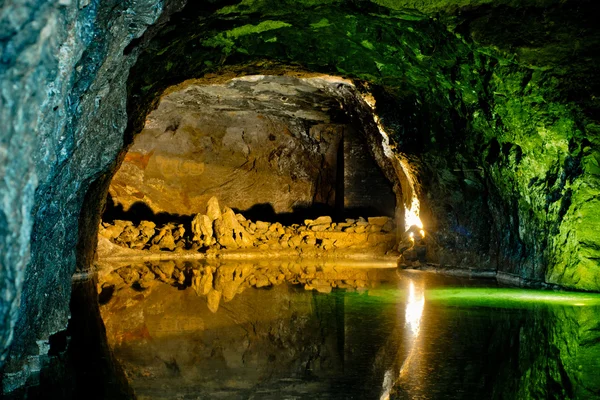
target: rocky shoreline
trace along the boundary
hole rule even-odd
[[[160,226],[150,221],[142,221],[136,225],[132,221],[116,220],[112,223],[102,222],[99,231],[99,258],[123,258],[132,257],[169,258],[189,256],[198,258],[198,254],[207,258],[222,253],[226,253],[233,258],[253,255],[279,254],[283,256],[308,255],[315,256],[320,253],[347,255],[354,252],[367,252],[370,256],[381,255],[394,255],[397,242],[395,227],[392,219],[388,217],[378,217],[347,219],[343,222],[333,222],[330,216],[322,216],[313,220],[307,219],[304,223],[285,226],[277,222],[252,221],[228,207],[220,207],[217,199],[213,197],[208,202],[205,214],[196,214],[187,230],[185,224],[168,223]]]

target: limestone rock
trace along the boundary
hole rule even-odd
[[[219,203],[216,197],[212,197],[208,200],[207,205],[207,210],[206,214],[210,220],[210,221],[214,221],[220,218],[221,218],[221,212],[220,208]]]
[[[225,207],[220,219],[217,219],[214,223],[215,236],[219,244],[224,247],[230,249],[253,247],[255,239],[251,234],[249,234],[246,230],[238,221],[235,214],[232,209]]]
[[[193,219],[191,225],[193,236],[193,241],[205,246],[209,246],[213,245],[216,241],[213,235],[213,224],[208,215],[197,214]]]

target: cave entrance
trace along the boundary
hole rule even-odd
[[[200,235],[198,215],[211,214],[211,201],[218,203],[217,209],[231,209],[236,219],[253,235],[258,222],[278,225],[273,229],[283,232],[290,226],[305,224],[308,229],[314,219],[327,226],[317,228],[351,233],[378,232],[393,233],[397,193],[374,156],[373,144],[367,140],[367,134],[353,114],[346,111],[342,98],[335,93],[340,83],[317,78],[260,75],[235,78],[222,83],[210,84],[196,80],[188,81],[165,91],[156,109],[147,116],[144,128],[134,139],[111,183],[101,232],[119,244],[138,249],[166,249],[161,243],[151,243],[162,225],[170,224],[175,236],[187,243],[175,245],[187,250]],[[249,247],[247,241],[239,239],[236,247]],[[127,232],[128,223],[140,227],[134,232]],[[205,246],[224,243],[198,240]],[[136,233],[148,241],[137,244]],[[172,251],[171,239],[167,248]],[[323,240],[315,238],[315,245]]]

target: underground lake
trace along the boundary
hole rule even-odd
[[[10,400],[111,400],[492,399],[496,400],[600,399],[600,27],[596,0],[0,0],[0,222],[0,398]]]
[[[316,260],[298,260],[283,262],[181,262],[156,262],[119,266],[105,282],[100,307],[106,326],[108,341],[139,399],[401,399],[594,398],[600,389],[600,332],[596,318],[600,309],[600,295],[506,288],[492,280],[449,277],[427,272],[399,270],[374,264],[326,263]],[[214,276],[227,299],[212,313],[201,278],[208,275]],[[170,271],[179,271],[192,277],[187,283],[179,284]],[[265,286],[250,285],[255,277],[267,276],[271,283]]]

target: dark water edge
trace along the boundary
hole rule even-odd
[[[600,297],[596,295],[504,288],[492,280],[473,280],[422,273],[403,272],[392,269],[379,272],[360,287],[332,288],[329,294],[307,289],[302,285],[287,282],[262,288],[241,289],[229,302],[222,302],[215,314],[208,309],[206,297],[200,296],[193,290],[160,282],[144,287],[117,286],[101,310],[110,344],[139,399],[589,399],[600,398]]]

